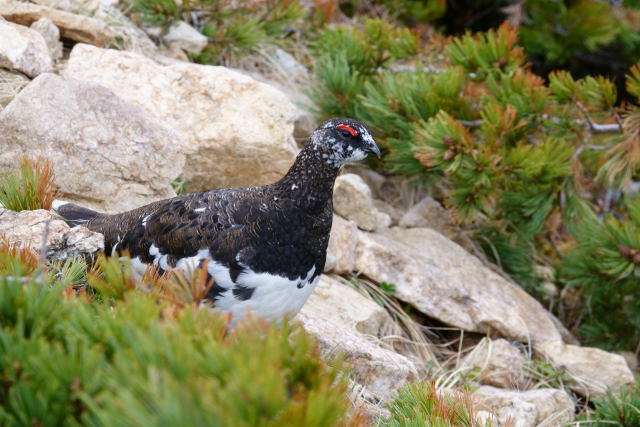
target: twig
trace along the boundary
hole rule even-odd
[[[52,220],[47,220],[45,223],[44,227],[44,231],[42,240],[39,253],[39,264],[43,266],[45,266],[47,262],[46,256],[47,250],[47,244],[50,226],[50,221]]]
[[[480,126],[482,122],[481,118],[476,120],[471,121],[467,120],[457,120],[464,126],[470,128],[475,128]]]
[[[594,122],[590,117],[586,109],[580,102],[576,102],[576,106],[580,109],[583,114],[588,125],[592,133],[598,134],[599,133],[622,133],[622,126],[618,120],[616,124],[598,124]]]

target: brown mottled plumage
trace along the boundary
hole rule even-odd
[[[364,158],[369,153],[380,154],[366,126],[352,119],[338,118],[326,122],[314,131],[287,174],[280,180],[267,186],[235,189],[221,189],[180,196],[160,201],[117,215],[102,214],[71,204],[63,204],[57,210],[71,224],[81,223],[105,236],[105,253],[112,254],[126,250],[132,258],[144,264],[154,264],[163,269],[190,268],[207,260],[209,273],[217,280],[208,297],[216,308],[242,316],[248,311],[274,318],[300,309],[323,270],[332,218],[332,195],[334,182],[342,165],[347,162]]]

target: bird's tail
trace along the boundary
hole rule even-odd
[[[56,200],[55,200],[52,205],[53,210],[59,214],[71,226],[81,225],[85,224],[95,217],[102,215],[101,213],[72,203]]]

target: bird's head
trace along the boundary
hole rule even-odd
[[[356,120],[348,118],[334,118],[325,122],[310,135],[310,143],[314,149],[320,153],[327,163],[340,168],[345,163],[364,159],[369,153],[373,153],[379,158],[381,154],[373,138],[369,129],[362,123]]]

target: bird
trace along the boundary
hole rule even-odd
[[[153,264],[160,272],[176,270],[187,272],[206,265],[207,273],[213,283],[203,301],[213,309],[229,315],[231,326],[250,315],[278,322],[299,312],[315,287],[324,269],[333,213],[332,197],[334,183],[343,165],[366,158],[371,153],[381,158],[381,153],[366,124],[351,118],[334,118],[324,122],[312,132],[287,173],[280,180],[268,185],[255,187],[218,189],[173,197],[118,214],[104,214],[69,202],[55,201],[53,209],[71,226],[82,225],[105,236],[104,252],[111,257],[126,252],[139,272]]]

